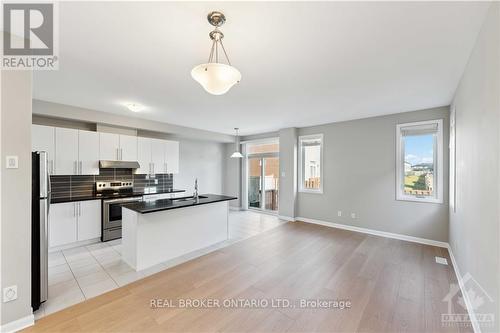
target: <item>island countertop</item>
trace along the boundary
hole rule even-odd
[[[143,201],[125,204],[121,206],[141,214],[151,213],[160,211],[196,206],[225,201],[235,200],[238,198],[236,197],[222,195],[210,194],[200,194],[198,200],[195,200],[191,197],[180,198],[170,199],[163,199],[152,201]]]

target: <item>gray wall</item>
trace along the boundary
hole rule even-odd
[[[0,129],[1,155],[0,159],[1,173],[0,224],[1,228],[1,291],[5,287],[12,285],[18,285],[18,299],[7,303],[1,303],[1,325],[32,315],[31,302],[31,146],[31,119],[32,77],[31,71],[1,71],[1,112]],[[5,169],[5,161],[7,155],[18,155],[19,169]]]
[[[224,145],[224,152],[223,157],[224,161],[223,194],[238,197],[238,200],[230,201],[230,207],[241,207],[241,167],[242,159],[238,158],[229,158],[235,150],[235,143],[228,143]]]
[[[279,133],[280,143],[280,174],[279,197],[279,215],[286,219],[294,219],[296,216],[297,182],[297,134],[298,132],[296,128],[281,129]]]
[[[183,189],[187,190],[187,194],[192,194],[194,190],[194,180],[198,177],[198,183],[199,193],[210,193],[219,194],[223,193],[223,177],[225,144],[212,142],[207,142],[181,139],[179,145],[180,152],[179,173],[173,175],[174,183],[174,188]]]
[[[456,212],[450,211],[450,244],[462,275],[470,273],[496,302],[491,304],[485,297],[485,304],[475,310],[480,313],[496,313],[496,326],[491,328],[483,327],[483,332],[496,332],[500,330],[499,294],[500,290],[499,261],[499,213],[500,199],[499,192],[500,176],[499,154],[500,108],[500,3],[493,3],[478,38],[474,49],[455,95],[452,107],[455,107],[456,117]]]
[[[449,107],[438,108],[390,115],[304,128],[299,128],[298,135],[324,133],[323,184],[324,194],[299,193],[297,203],[297,216],[400,234],[446,242],[448,241],[448,157]],[[427,120],[444,118],[444,174],[444,204],[408,202],[396,200],[395,169],[396,161],[396,124],[401,123]],[[337,210],[343,211],[343,217],[337,217]],[[350,218],[351,212],[356,213],[357,219]]]

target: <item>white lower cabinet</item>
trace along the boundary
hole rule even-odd
[[[49,247],[55,247],[64,245],[78,241],[77,240],[77,227],[76,202],[70,202],[68,203],[50,204],[49,221]]]
[[[101,200],[91,200],[85,201],[51,204],[50,208],[49,225],[49,247],[52,248],[71,244],[72,243],[93,239],[101,237]]]
[[[77,235],[78,241],[93,239],[101,237],[101,200],[90,200],[86,201],[79,202],[79,208],[77,228]]]

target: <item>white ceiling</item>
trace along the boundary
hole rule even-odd
[[[35,73],[34,98],[124,115],[134,116],[229,134],[234,127],[241,127],[241,134],[253,134],[294,126],[298,127],[420,109],[449,104],[464,69],[489,4],[481,2],[319,2],[315,3],[295,2],[191,2],[60,2],[60,69],[56,71],[39,71]],[[225,35],[224,41],[232,63],[242,72],[242,81],[223,96],[208,95],[190,76],[191,67],[207,61],[210,45],[208,34],[212,27],[206,22],[206,14],[212,10],[221,10],[226,14],[227,22],[221,29]],[[136,115],[120,104],[134,101],[148,107]]]

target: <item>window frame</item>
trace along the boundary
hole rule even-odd
[[[444,170],[443,166],[444,161],[443,140],[443,119],[436,119],[434,120],[420,121],[418,122],[402,123],[396,125],[396,200],[401,201],[405,201],[443,204],[444,182]],[[434,183],[437,188],[434,188],[435,193],[435,197],[421,197],[421,198],[411,195],[406,195],[404,192],[404,167],[403,136],[400,129],[415,126],[428,125],[432,125],[437,123],[437,136],[434,145]]]
[[[304,193],[323,194],[324,174],[324,167],[323,163],[324,157],[324,136],[321,132],[320,134],[316,134],[304,135],[298,137],[298,166],[299,192]],[[303,179],[305,164],[304,166],[302,147],[302,141],[309,140],[312,139],[319,139],[321,143],[320,146],[320,189],[308,189],[304,188],[304,179]]]

